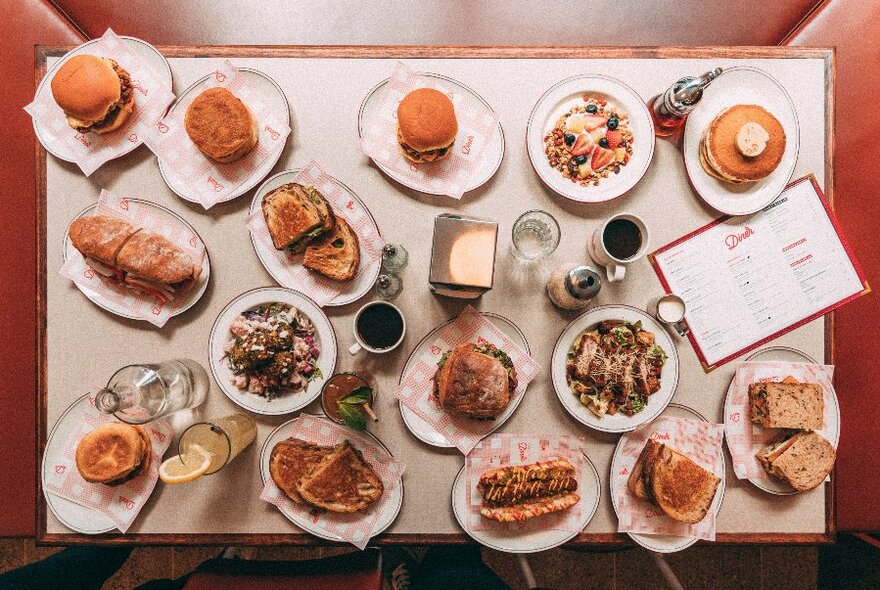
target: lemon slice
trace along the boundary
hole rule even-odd
[[[197,445],[190,445],[187,449],[187,454],[182,456],[178,455],[165,460],[159,468],[159,477],[165,484],[176,484],[190,482],[202,476],[209,470],[211,463],[211,456],[209,452]]]

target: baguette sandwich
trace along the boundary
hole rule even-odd
[[[751,421],[764,427],[806,430],[822,429],[823,425],[824,402],[822,386],[817,383],[764,382],[749,384],[749,402]]]
[[[819,486],[829,474],[833,468],[836,456],[836,451],[831,443],[815,432],[798,432],[770,444],[757,453],[756,457],[768,474],[788,484],[798,492],[808,491]]]
[[[632,494],[655,505],[672,519],[689,524],[694,524],[704,519],[713,503],[721,479],[697,464],[688,457],[666,445],[649,439],[642,451],[629,477],[627,484]]]
[[[482,497],[481,515],[486,518],[502,522],[522,521],[549,513],[565,510],[575,505],[580,499],[575,468],[568,460],[556,459],[550,461],[492,469],[482,474],[478,483],[478,491]]]
[[[200,276],[201,266],[195,263],[190,255],[181,248],[162,236],[111,216],[96,215],[78,218],[69,226],[69,236],[72,244],[84,257],[87,264],[105,280],[123,285],[153,296],[163,303],[190,288]]]

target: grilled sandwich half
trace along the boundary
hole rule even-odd
[[[360,263],[360,249],[357,235],[343,219],[337,217],[335,221],[335,227],[318,238],[306,247],[303,263],[305,267],[333,280],[340,281],[347,281],[354,278]]]
[[[335,227],[335,218],[331,209],[319,192],[311,187],[305,187],[297,183],[287,183],[276,188],[263,197],[261,206],[274,247],[279,250],[287,249],[293,252],[301,252],[309,242]]]
[[[325,456],[305,475],[297,483],[296,488],[301,497],[310,504],[331,512],[348,513],[363,510],[380,499],[384,490],[382,481],[372,468],[363,458],[362,454],[346,440],[335,447],[332,453]]]

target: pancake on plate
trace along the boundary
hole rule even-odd
[[[218,162],[228,163],[238,160],[251,152],[258,142],[258,132],[257,123],[250,109],[239,99],[227,89],[218,87],[206,90],[197,96],[188,107],[185,116],[185,129],[191,140],[204,155]]]
[[[785,131],[778,119],[761,106],[755,105],[734,105],[723,110],[715,117],[702,137],[700,145],[700,162],[707,173],[720,180],[731,183],[755,182],[769,176],[780,164],[786,148],[786,136]]]

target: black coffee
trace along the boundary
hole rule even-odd
[[[642,236],[638,225],[627,219],[615,219],[606,226],[603,235],[603,242],[609,254],[618,259],[623,260],[629,259],[637,254],[641,247],[642,243]]]
[[[384,303],[380,303],[366,308],[357,319],[356,328],[361,340],[370,347],[376,349],[386,349],[396,344],[403,334],[404,326],[403,319],[398,311],[390,305]]]

